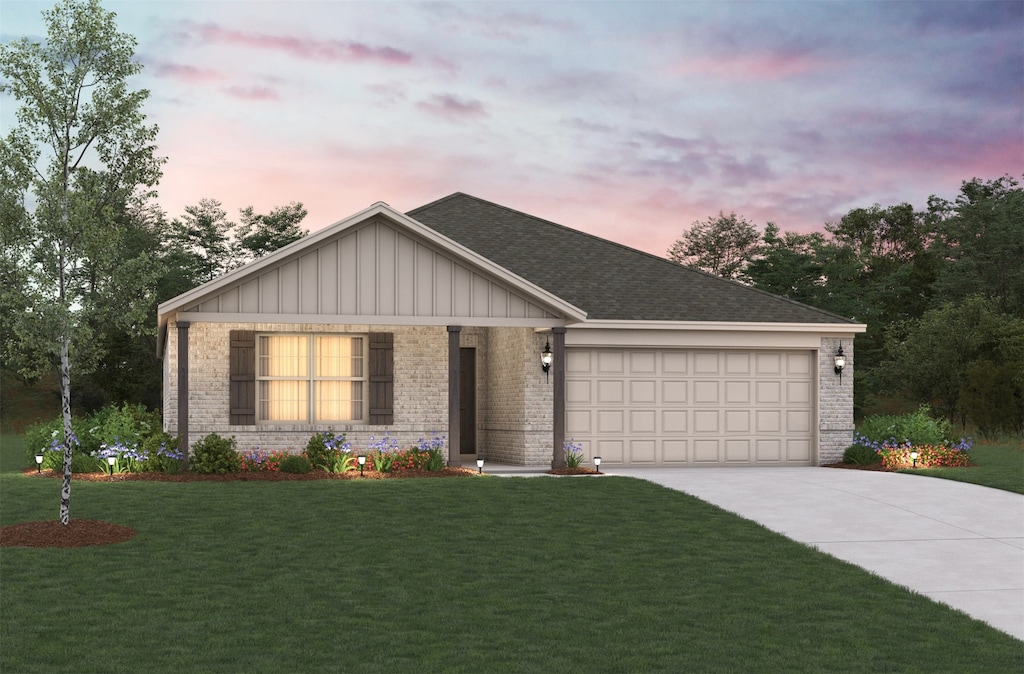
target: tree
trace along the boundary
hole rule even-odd
[[[825,241],[821,233],[802,234],[791,232],[780,233],[779,227],[770,221],[766,226],[757,257],[748,263],[745,273],[752,285],[756,288],[797,301],[817,306],[825,279],[823,265],[818,254]]]
[[[732,212],[727,216],[721,210],[717,218],[709,218],[705,221],[695,221],[689,230],[668,249],[667,254],[669,259],[721,277],[732,279],[741,279],[747,261],[756,253],[760,237],[755,226],[744,218]]]
[[[299,227],[299,223],[306,217],[307,211],[301,203],[291,202],[290,204],[272,209],[270,213],[265,215],[255,213],[252,205],[240,210],[240,223],[235,233],[236,249],[235,264],[245,264],[304,237],[308,233]]]
[[[146,325],[148,302],[138,302],[152,280],[152,263],[145,255],[129,261],[116,257],[125,231],[117,214],[145,200],[160,177],[163,160],[155,156],[157,127],[146,125],[142,108],[149,91],[130,91],[127,81],[143,67],[134,58],[135,38],[117,31],[114,13],[105,11],[96,0],[64,0],[43,14],[47,35],[42,45],[24,37],[0,48],[0,73],[6,79],[0,87],[18,100],[17,124],[0,143],[0,155],[8,166],[2,171],[4,202],[4,245],[22,277],[26,313],[13,317],[16,340],[35,341],[54,362],[58,362],[64,432],[64,457],[60,523],[69,522],[73,435],[70,406],[72,368],[87,371],[98,354],[92,326],[109,319],[122,326]]]
[[[1018,316],[1024,316],[1024,191],[1013,178],[1007,175],[992,181],[973,179],[962,183],[960,194],[953,203],[933,196],[929,200],[929,211],[937,234],[934,247],[943,261],[936,287],[936,296],[951,300],[959,300],[971,295],[983,295],[995,300],[1000,311]]]

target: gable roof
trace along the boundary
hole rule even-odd
[[[586,312],[588,320],[837,324],[860,325],[849,319],[731,281],[628,247],[462,193],[456,193],[408,212],[409,216]]]

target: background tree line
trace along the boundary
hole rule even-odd
[[[954,201],[931,196],[924,211],[907,204],[853,209],[837,222],[828,222],[821,233],[784,232],[770,221],[762,231],[735,212],[695,222],[668,250],[669,259],[865,323],[869,331],[856,339],[856,406],[859,413],[879,407],[879,396],[914,405],[925,403],[950,420],[965,425],[969,419],[982,434],[1024,433],[1024,190],[1008,175],[991,180],[975,179],[964,181]]]

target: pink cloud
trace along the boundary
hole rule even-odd
[[[283,52],[298,59],[329,62],[376,62],[391,65],[406,65],[412,62],[413,56],[408,52],[387,46],[371,46],[360,42],[336,40],[322,40],[292,36],[250,32],[228,29],[212,23],[197,24],[185,21],[186,36],[205,44],[225,44]]]
[[[425,101],[416,104],[418,108],[451,120],[463,119],[473,117],[488,116],[481,101],[474,100],[463,100],[451,94],[438,94]]]
[[[201,84],[223,80],[224,76],[219,72],[215,70],[188,65],[169,62],[157,62],[149,66],[157,77],[165,77],[180,80],[192,84]]]
[[[796,77],[822,70],[829,66],[828,62],[811,54],[803,53],[793,54],[740,55],[728,57],[706,57],[691,59],[673,65],[670,69],[671,74],[679,76],[702,75],[733,81],[780,80]]]
[[[221,90],[228,95],[240,99],[254,101],[274,101],[281,100],[281,96],[275,90],[265,86],[256,85],[251,87],[233,86],[227,87]]]

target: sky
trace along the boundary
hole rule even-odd
[[[131,85],[149,90],[146,118],[159,126],[159,154],[167,158],[157,201],[170,218],[204,198],[218,199],[233,218],[246,205],[261,213],[296,200],[310,211],[302,226],[315,231],[380,201],[404,212],[459,191],[661,256],[694,222],[734,211],[758,226],[772,221],[784,230],[811,232],[857,208],[908,202],[923,210],[930,194],[953,200],[963,180],[1024,174],[1024,0],[729,2],[349,2],[301,0],[105,0],[102,6],[117,13],[118,28],[137,38],[136,57],[145,67]],[[45,36],[41,12],[54,2],[4,0],[0,5],[0,41]],[[0,132],[14,124],[15,100],[1,95]]]

